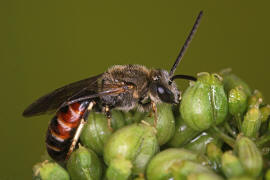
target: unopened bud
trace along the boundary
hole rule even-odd
[[[248,108],[257,107],[259,107],[263,102],[263,97],[262,93],[258,90],[254,90],[253,94],[249,97],[248,102]]]
[[[229,106],[229,110],[230,114],[234,116],[241,115],[246,111],[247,105],[247,96],[241,86],[237,86],[229,91],[228,100]]]
[[[240,78],[231,72],[231,69],[224,69],[226,70],[222,70],[220,73],[223,78],[223,82],[224,86],[226,92],[229,93],[230,90],[238,86],[241,86],[248,97],[251,95],[251,90],[247,83],[245,82]]]
[[[70,179],[69,175],[65,169],[63,168],[58,164],[54,162],[50,162],[46,160],[45,162],[40,163],[36,164],[33,168],[33,179],[36,180],[56,180],[54,179],[61,180],[68,180]]]
[[[242,175],[244,172],[244,170],[241,164],[239,159],[234,155],[233,155],[232,151],[226,151],[222,156],[222,170],[223,172],[226,176],[228,178]]]
[[[241,131],[245,136],[250,137],[256,137],[259,131],[261,123],[261,113],[258,107],[257,106],[248,110],[245,116],[242,124]]]
[[[255,143],[247,137],[246,137],[239,135],[237,138],[236,144],[235,146],[235,150],[238,155],[240,161],[243,167],[248,174],[254,177],[258,177],[260,174],[262,170],[263,165],[263,161],[262,156],[259,149],[257,148]]]
[[[188,176],[192,174],[201,173],[213,173],[213,171],[208,167],[202,165],[198,163],[188,160],[183,160],[181,161],[175,162],[170,168],[170,170],[172,173],[175,180],[178,180],[187,179]]]
[[[217,175],[217,174],[212,173],[208,173],[202,172],[204,173],[196,173],[192,174],[187,177],[187,180],[223,180],[223,179],[222,177]]]
[[[71,179],[100,179],[102,176],[102,166],[100,161],[95,153],[91,150],[84,147],[80,146],[77,150],[72,153],[67,163],[67,168],[69,173],[71,177]]]
[[[214,143],[210,142],[212,143],[207,144],[206,152],[207,156],[211,162],[211,166],[215,171],[219,171],[221,167],[221,161],[222,153],[223,153],[221,149]]]
[[[134,125],[129,125],[122,128],[113,133],[110,137],[105,145],[104,150],[104,157],[105,163],[109,166],[112,161],[120,156],[121,157],[132,162],[132,174],[135,175],[145,172],[146,166],[150,160],[159,149],[158,142],[156,136],[156,132],[154,128],[150,125],[138,124],[132,124]]]
[[[176,121],[176,123],[175,132],[173,136],[168,143],[169,146],[174,147],[180,147],[188,143],[197,136],[201,132],[194,130],[187,125],[181,117],[181,115],[180,115],[175,119]]]
[[[183,160],[190,160],[196,162],[200,164],[208,164],[208,159],[201,155],[185,149],[179,148],[171,148],[163,151],[154,156],[151,160],[147,167],[147,173],[146,171],[147,179],[152,180],[160,180],[173,178],[173,176],[170,168],[174,163],[179,162]]]
[[[166,143],[170,140],[173,135],[175,131],[175,119],[172,111],[172,107],[170,104],[162,103],[157,105],[157,111],[155,115],[154,112],[151,112],[151,116],[145,117],[143,120],[149,123],[154,126],[155,117],[156,119],[157,117],[157,122],[156,127],[155,127],[157,131],[157,135],[156,135],[160,146]]]
[[[123,158],[124,157],[119,156],[119,157],[112,160],[106,172],[106,176],[108,180],[128,180],[131,174],[131,171],[132,165],[130,161]]]
[[[182,117],[189,127],[193,129],[198,131],[202,131],[207,129],[213,125],[217,125],[223,122],[227,116],[228,108],[227,97],[224,91],[224,89],[221,81],[221,77],[216,74],[211,75],[208,73],[200,73],[198,76],[198,80],[192,85],[188,87],[188,89],[184,92],[182,100],[180,109]]]
[[[270,105],[266,105],[266,106],[260,108],[261,115],[261,119],[262,123],[266,122],[267,121],[269,116],[270,116]]]

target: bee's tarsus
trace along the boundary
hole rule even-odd
[[[106,105],[105,108],[105,114],[107,118],[107,125],[109,130],[112,131],[113,131],[113,128],[111,126],[111,112],[109,106]]]
[[[151,102],[152,108],[152,110],[154,114],[154,125],[155,129],[157,126],[157,122],[158,118],[157,113],[157,108],[155,103],[153,102]]]

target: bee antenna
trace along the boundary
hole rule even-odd
[[[197,81],[197,78],[193,76],[187,75],[174,75],[174,77],[173,75],[169,81],[169,85],[173,84],[172,83],[172,81],[174,81],[176,79],[184,79],[192,81]]]
[[[193,37],[197,30],[201,19],[203,14],[203,11],[200,11],[197,17],[192,29],[189,34],[188,37],[185,42],[175,62],[170,71],[169,75],[171,78],[174,73],[183,56],[187,49],[187,48],[189,45]]]
[[[174,75],[171,79],[172,81],[176,79],[184,79],[194,81],[198,80],[197,79],[196,77],[188,75]]]

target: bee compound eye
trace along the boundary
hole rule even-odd
[[[157,87],[157,93],[159,97],[161,100],[162,101],[168,103],[173,103],[174,101],[174,96],[170,90],[160,85],[158,86]]]
[[[160,94],[164,94],[165,92],[164,88],[160,86],[157,88],[158,93]]]

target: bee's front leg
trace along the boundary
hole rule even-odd
[[[154,126],[156,129],[158,116],[157,113],[157,108],[155,103],[151,101],[150,101],[146,103],[139,102],[140,107],[145,111],[150,111],[150,116],[149,114],[150,118],[152,115],[152,111],[154,114],[154,119],[155,117],[154,122]]]
[[[157,118],[158,120],[157,112],[157,108],[155,103],[153,102],[151,102],[152,111],[154,112],[154,126],[156,129],[157,123]]]

